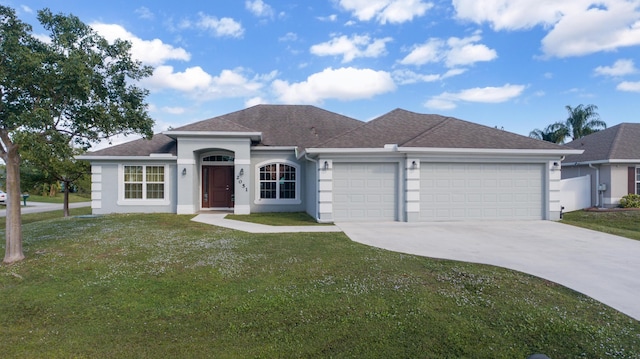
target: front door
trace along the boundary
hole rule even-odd
[[[234,183],[233,178],[234,166],[202,166],[202,208],[232,208],[233,206]]]

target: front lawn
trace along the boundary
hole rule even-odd
[[[37,202],[54,203],[64,203],[64,193],[59,193],[52,197],[50,196],[44,196],[35,194],[31,194],[27,199],[27,205],[31,201]],[[79,195],[75,193],[69,193],[69,203],[86,202],[91,201],[90,195]]]
[[[575,211],[564,214],[562,222],[568,224],[603,232],[621,236],[637,240],[640,240],[640,211],[612,211],[608,212],[588,211]]]
[[[10,266],[0,265],[0,348],[5,358],[301,358],[522,358],[539,351],[553,358],[640,358],[640,323],[589,298],[551,282],[497,267],[432,259],[390,252],[354,243],[341,233],[285,234],[250,234],[192,222],[189,216],[160,214],[152,215],[125,215],[41,220],[24,225],[26,261]]]

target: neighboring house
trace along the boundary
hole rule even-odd
[[[621,123],[568,143],[566,146],[585,151],[581,154],[568,155],[563,161],[562,179],[583,176],[587,174],[591,175],[592,206],[613,207],[618,206],[621,198],[630,193],[640,194],[640,123]]]
[[[559,194],[560,162],[563,156],[577,154],[581,151],[449,117],[419,114],[398,109],[366,123],[312,106],[284,105],[260,105],[166,131],[148,140],[137,140],[80,156],[92,164],[92,207],[94,213],[133,212],[158,212],[193,214],[209,210],[231,210],[238,215],[256,212],[305,211],[320,222],[347,221],[423,221],[504,219],[511,220],[558,219],[560,212]]]

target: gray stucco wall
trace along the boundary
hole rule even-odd
[[[318,200],[317,196],[318,192],[317,188],[318,184],[318,170],[317,163],[310,161],[306,161],[306,167],[304,187],[305,193],[306,213],[314,218],[318,219]]]
[[[92,214],[125,213],[176,213],[176,192],[175,188],[176,168],[175,161],[154,161],[109,162],[92,162]],[[166,167],[165,174],[165,200],[132,201],[123,201],[123,179],[121,175],[121,165],[149,165],[158,166],[162,165]]]
[[[306,198],[308,194],[306,190],[307,181],[305,180],[307,173],[306,159],[298,160],[295,155],[294,150],[286,151],[262,150],[258,149],[251,152],[250,178],[250,196],[249,200],[251,209],[251,213],[270,212],[303,212],[307,211],[307,202]],[[298,178],[299,194],[299,203],[291,204],[263,204],[258,197],[259,194],[257,189],[259,181],[259,165],[268,162],[281,162],[287,161],[298,165],[299,173],[297,174]]]
[[[600,170],[598,176],[596,176],[598,171],[587,166],[567,166],[562,168],[562,175],[563,179],[583,176],[587,174],[591,174],[592,202],[592,206],[609,207],[617,207],[621,198],[628,193],[628,167],[634,167],[637,165],[631,164],[609,164],[593,165]],[[597,190],[599,184],[606,184],[606,191],[600,194]]]

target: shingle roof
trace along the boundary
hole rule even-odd
[[[538,140],[497,129],[445,116],[429,114],[420,114],[400,109],[396,109],[367,123],[363,126],[323,143],[320,148],[379,148],[387,144],[396,144],[401,147],[448,148],[508,149],[546,149],[553,150],[564,149],[560,145]]]
[[[301,148],[381,148],[387,144],[396,144],[402,147],[504,149],[546,149],[551,150],[566,149],[566,147],[465,121],[438,115],[420,114],[399,109],[390,112],[367,123],[308,105],[260,105],[176,128],[170,131],[177,132],[262,132],[261,146],[297,146]],[[164,134],[157,134],[150,140],[137,140],[87,154],[97,156],[147,156],[152,153],[169,153],[176,156],[177,150],[177,141]]]
[[[144,139],[140,139],[117,145],[90,153],[87,155],[104,156],[148,156],[152,153],[168,153],[172,155],[177,155],[177,145],[175,140],[163,134],[155,134],[150,140]]]
[[[564,159],[564,163],[616,160],[635,160],[635,162],[640,162],[640,123],[622,123],[565,144],[571,148],[584,150],[584,153],[579,155],[569,155]]]
[[[244,132],[249,131],[262,133],[262,141],[259,145],[268,146],[298,146],[302,148],[311,147],[326,141],[333,137],[362,125],[361,121],[308,105],[258,105],[246,109],[181,127],[175,129],[175,131],[233,131]]]

